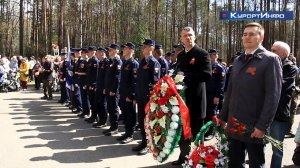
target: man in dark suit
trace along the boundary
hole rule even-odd
[[[283,70],[283,80],[280,99],[276,114],[270,128],[270,135],[274,138],[280,141],[283,141],[286,134],[288,133],[289,129],[291,112],[291,108],[292,94],[295,88],[295,80],[297,72],[297,68],[293,63],[293,62],[288,59],[288,57],[290,53],[290,48],[288,44],[280,41],[276,41],[273,45],[271,51],[278,55],[280,58],[282,62]],[[271,168],[280,168],[282,162],[283,152],[276,148],[277,147],[272,146],[273,153],[271,161]]]
[[[242,54],[235,59],[230,77],[223,107],[218,117],[222,126],[227,122],[227,131],[234,126],[230,119],[233,117],[246,124],[250,127],[254,128],[252,133],[240,135],[238,134],[229,134],[229,167],[244,167],[245,163],[245,156],[248,152],[249,160],[249,168],[256,168],[265,167],[265,151],[264,135],[267,133],[275,115],[281,92],[282,80],[282,72],[281,63],[277,55],[265,49],[262,45],[264,37],[264,28],[258,23],[254,22],[246,25],[244,30],[242,39],[245,50]]]
[[[190,27],[185,27],[181,32],[181,41],[185,46],[185,50],[179,53],[177,61],[178,61],[179,73],[185,75],[184,82],[187,88],[185,90],[186,103],[189,109],[191,130],[192,134],[194,138],[199,131],[203,124],[203,121],[206,115],[206,89],[205,84],[211,77],[211,65],[209,56],[207,52],[199,47],[195,42],[195,35],[194,30]],[[183,135],[179,143],[181,152],[179,158],[171,164],[175,165],[180,165],[184,162],[186,155],[188,155],[190,151],[190,145],[191,139],[184,139]]]

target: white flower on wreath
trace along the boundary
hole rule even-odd
[[[169,112],[169,108],[167,106],[163,105],[160,106],[161,110],[165,113],[168,113]]]
[[[173,106],[172,109],[172,113],[177,114],[180,112],[180,108],[177,106]]]
[[[175,83],[183,82],[184,76],[183,75],[177,74],[174,79]]]
[[[199,164],[198,165],[197,163],[196,168],[203,168],[203,165]]]
[[[162,82],[161,87],[161,91],[166,91],[168,87],[168,84],[164,82]]]
[[[179,85],[181,84],[177,85],[176,86],[177,90],[182,90],[184,88],[183,85]]]
[[[203,158],[204,158],[206,154],[204,153],[206,152],[200,152],[200,156]]]
[[[150,108],[151,112],[154,112],[158,106],[158,105],[152,102],[151,104],[150,102]]]
[[[173,74],[175,71],[176,70],[172,69],[167,71],[170,71],[168,72],[168,76],[173,76]]]
[[[214,161],[215,165],[219,165],[219,163],[220,163],[218,159],[216,158]]]
[[[169,100],[170,104],[174,106],[177,105],[179,105],[177,98],[178,97],[172,96]]]

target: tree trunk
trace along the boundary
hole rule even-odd
[[[300,3],[298,0],[295,5],[296,5],[295,23],[295,30],[294,51],[294,56],[297,57],[298,63],[300,62],[299,60],[300,58],[300,49],[299,51],[300,45],[300,40],[299,42],[300,38]]]
[[[44,48],[43,52],[44,54],[48,54],[47,43],[47,5],[46,0],[42,0],[42,27],[43,43],[43,48]]]
[[[22,0],[20,0],[20,9],[19,24],[19,54],[23,56],[24,54],[24,9],[23,4],[24,6],[24,1]]]

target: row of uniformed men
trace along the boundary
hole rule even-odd
[[[145,118],[144,108],[149,99],[151,87],[163,76],[169,71],[169,65],[176,69],[176,59],[173,58],[172,64],[164,59],[161,45],[155,45],[155,41],[150,39],[146,39],[141,46],[141,50],[143,57],[139,62],[134,58],[135,45],[130,42],[122,46],[122,60],[118,54],[120,50],[120,46],[116,44],[112,44],[107,48],[98,48],[91,46],[85,49],[74,48],[69,61],[65,59],[60,71],[60,78],[65,80],[60,80],[66,82],[61,82],[61,102],[66,101],[70,97],[72,103],[70,108],[74,108],[75,112],[79,112],[78,117],[91,116],[84,120],[90,123],[98,122],[92,125],[98,128],[105,127],[109,115],[110,128],[102,132],[107,136],[118,133],[119,108],[124,116],[125,130],[125,134],[117,139],[122,143],[130,143],[133,139],[133,134],[136,123],[135,103],[138,108],[138,113],[137,117],[142,137],[142,142],[131,150],[136,151],[141,155],[147,153],[146,142],[146,136],[144,128],[144,116]],[[175,48],[179,47],[183,49],[182,45],[176,45]]]

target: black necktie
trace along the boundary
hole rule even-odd
[[[250,58],[251,56],[252,58],[253,54],[246,54],[245,57],[245,61],[248,61]]]

